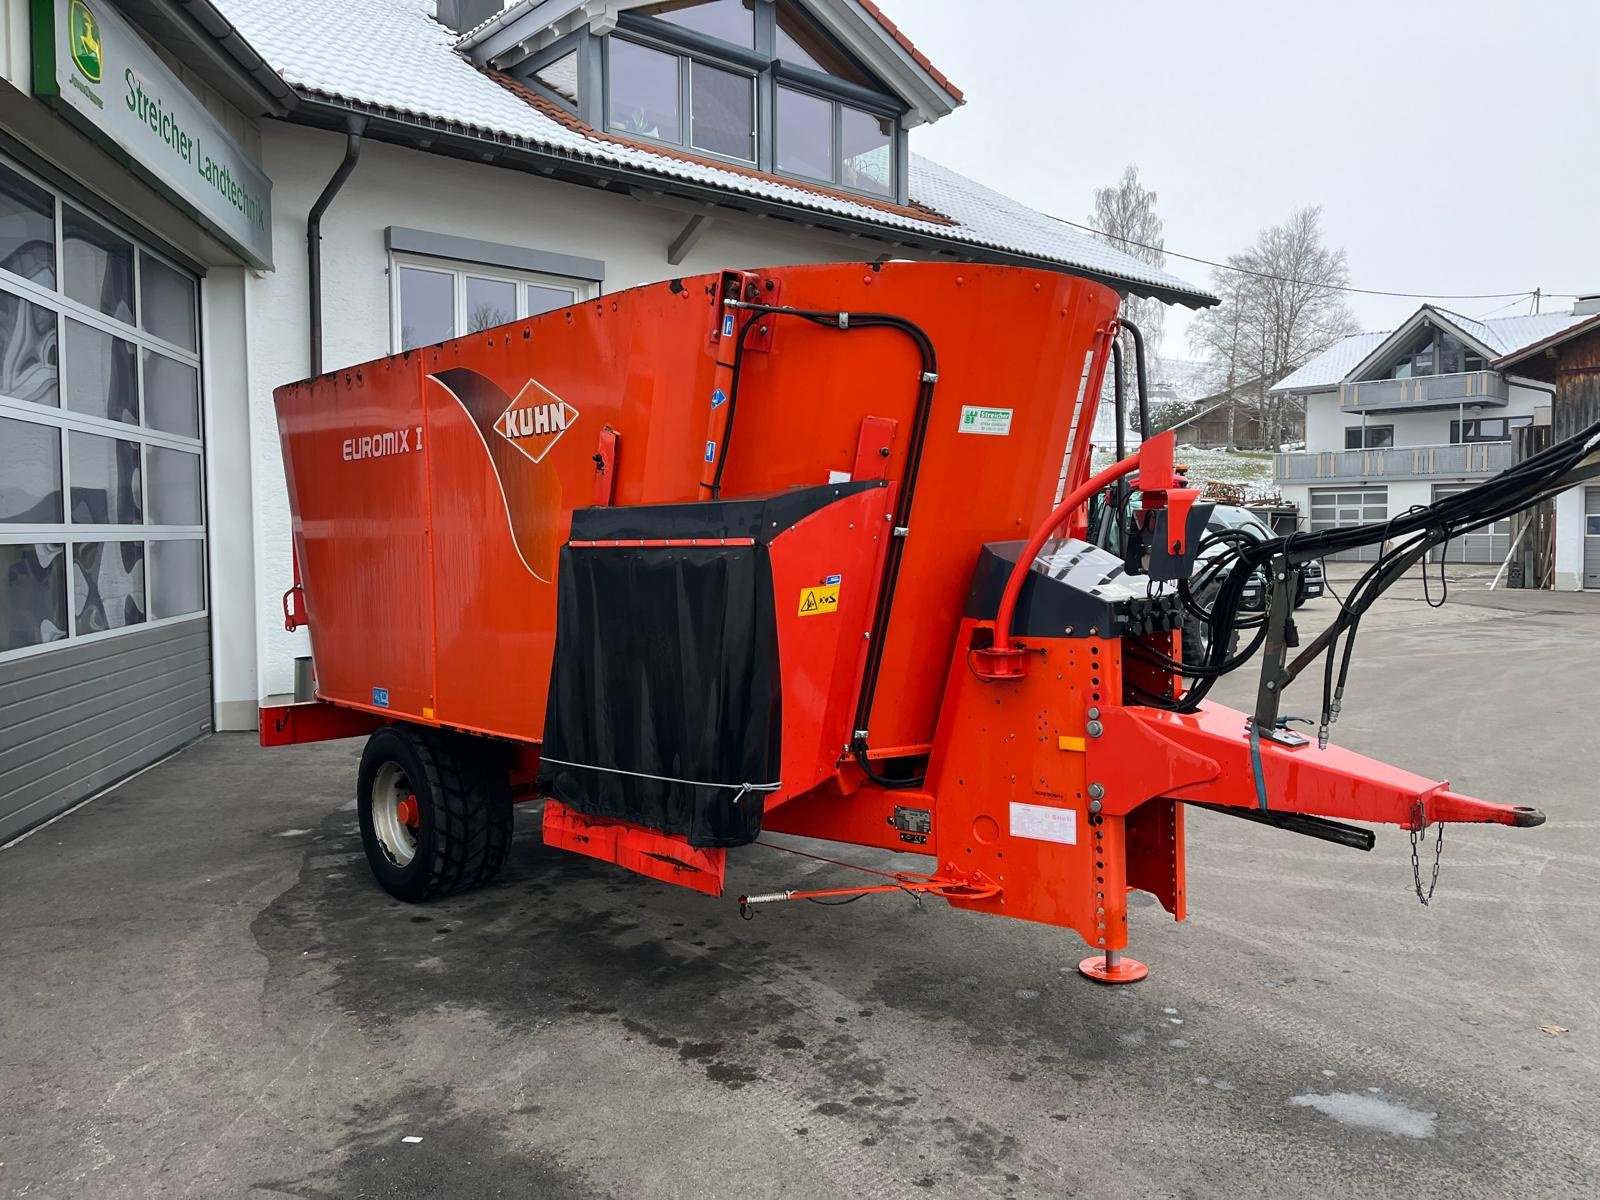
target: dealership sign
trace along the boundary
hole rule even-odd
[[[130,25],[103,0],[33,0],[34,92],[105,143],[255,266],[271,269],[271,181]]]

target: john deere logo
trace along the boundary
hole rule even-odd
[[[101,80],[103,71],[101,39],[99,24],[84,0],[72,0],[69,11],[69,32],[71,57],[78,70],[89,82],[98,84]]]

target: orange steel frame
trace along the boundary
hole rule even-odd
[[[1136,456],[1091,479],[1091,431],[1120,299],[1110,288],[1062,275],[1007,267],[894,263],[784,268],[671,280],[277,389],[276,396],[294,519],[295,552],[317,666],[318,704],[263,712],[264,743],[356,734],[389,720],[445,727],[514,744],[522,797],[531,797],[555,633],[555,565],[575,507],[706,500],[721,456],[724,500],[849,477],[887,483],[806,519],[791,532],[797,557],[774,561],[783,693],[783,787],[767,797],[764,829],[926,856],[930,867],[881,886],[934,892],[965,908],[1074,928],[1098,954],[1085,972],[1115,982],[1144,972],[1126,959],[1128,890],[1150,891],[1177,920],[1185,916],[1183,801],[1252,809],[1259,806],[1244,715],[1211,703],[1188,715],[1124,703],[1125,672],[1145,689],[1176,694],[1182,682],[1124,658],[1122,640],[1097,630],[1013,637],[1011,616],[1028,562],[1048,535],[1080,532],[1091,492],[1137,470],[1146,504],[1183,512],[1193,496],[1173,474],[1171,435],[1150,439]],[[1440,820],[1531,824],[1531,812],[1457,796],[1444,785],[1339,749],[1290,748],[1261,741],[1264,788],[1274,810],[1415,826]],[[545,809],[547,841],[719,895],[726,855],[621,822],[592,820],[552,800]],[[892,313],[916,322],[938,350],[937,378],[908,521],[893,526],[908,474],[923,366],[911,341],[892,330],[831,327],[774,312],[750,330],[735,397],[733,339],[750,311],[727,302],[778,304],[802,310]],[[1033,536],[994,620],[962,615],[980,546]],[[892,538],[902,549],[866,730],[853,728]],[[795,593],[834,574],[841,577],[838,612],[805,620],[792,613]],[[847,751],[861,732],[880,771],[922,773],[917,787],[880,787]],[[1175,657],[1176,634],[1148,638]],[[1053,510],[1064,461],[1068,495]]]

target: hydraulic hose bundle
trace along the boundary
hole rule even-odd
[[[1245,664],[1276,631],[1285,650],[1299,645],[1287,604],[1269,605],[1266,613],[1246,614],[1240,611],[1246,587],[1256,572],[1266,572],[1269,594],[1275,589],[1292,596],[1299,565],[1333,554],[1378,545],[1378,557],[1349,590],[1333,622],[1278,671],[1270,661],[1263,667],[1264,697],[1270,692],[1274,703],[1258,707],[1257,720],[1276,713],[1276,699],[1284,686],[1325,653],[1320,739],[1325,745],[1328,726],[1338,717],[1360,620],[1373,603],[1433,548],[1549,499],[1600,470],[1600,421],[1481,484],[1377,523],[1289,535],[1258,542],[1234,529],[1208,536],[1197,549],[1205,567],[1178,588],[1186,609],[1207,625],[1211,636],[1203,662],[1182,664],[1139,644],[1133,653],[1192,680],[1184,694],[1174,699],[1139,692],[1142,702],[1179,711],[1194,711],[1218,679]],[[1245,647],[1229,656],[1236,631],[1254,631]],[[1209,608],[1200,601],[1215,587]],[[1273,630],[1275,612],[1285,628]]]

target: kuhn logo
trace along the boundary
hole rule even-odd
[[[535,381],[529,380],[516,397],[495,422],[494,429],[536,464],[543,459],[579,415],[578,410]]]

